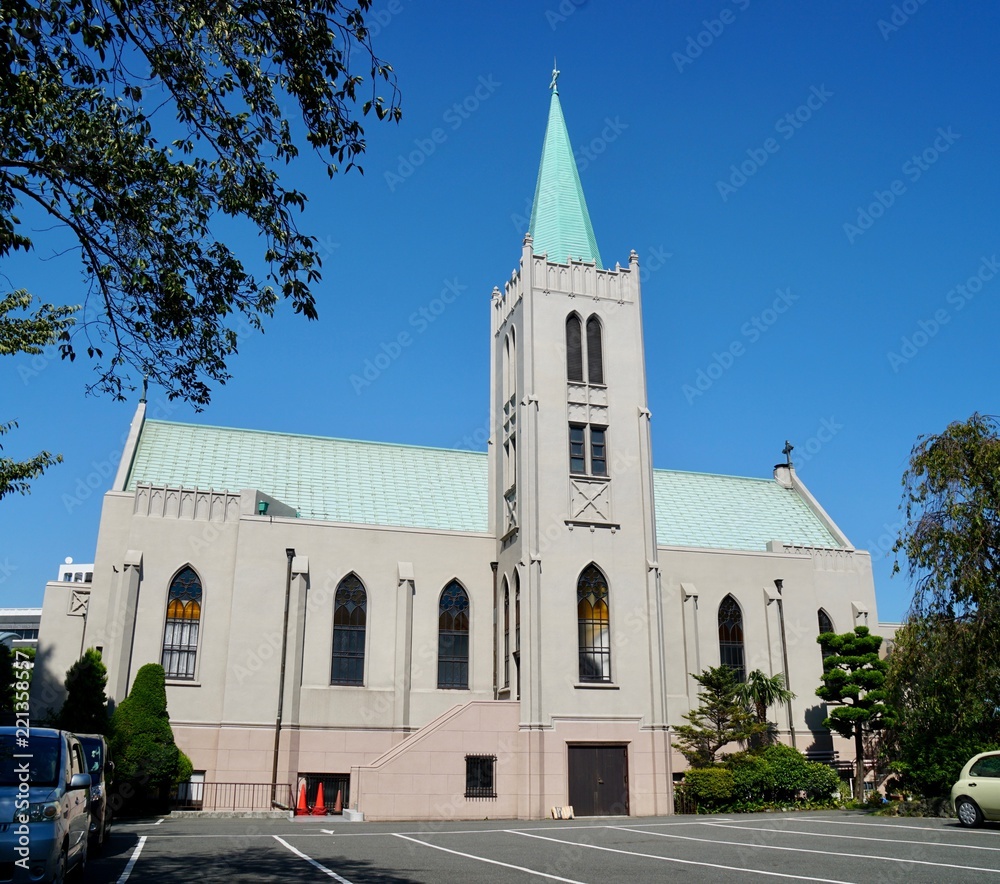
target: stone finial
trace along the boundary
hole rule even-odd
[[[631,249],[629,256],[629,265],[638,265],[639,258],[638,254],[635,249]]]

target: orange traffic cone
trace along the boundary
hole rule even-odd
[[[327,813],[324,797],[323,783],[321,781],[318,786],[316,801],[311,814],[318,816],[326,815]]]
[[[342,795],[342,791],[338,789],[335,800],[333,811],[334,814],[341,814],[343,811]]]
[[[295,812],[296,815],[306,815],[309,813],[306,799],[306,786],[305,782],[301,782],[297,806]]]

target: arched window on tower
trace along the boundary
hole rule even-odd
[[[510,598],[509,586],[506,578],[504,576],[503,586],[503,687],[509,687],[510,681]]]
[[[445,588],[441,595],[439,609],[438,688],[445,689],[469,689],[469,601],[468,594],[457,581],[451,581]]]
[[[571,314],[566,321],[567,378],[571,382],[584,382],[583,369],[582,324],[579,316]]]
[[[611,682],[608,587],[606,577],[593,563],[583,571],[578,581],[577,595],[578,603],[579,677],[581,682]]]
[[[602,329],[600,321],[596,316],[591,316],[587,321],[586,327],[587,337],[587,354],[588,374],[587,379],[589,384],[604,384],[602,338]]]
[[[202,584],[196,572],[189,566],[185,566],[173,578],[168,592],[166,618],[161,659],[166,678],[194,680],[195,676],[202,601]]]
[[[516,688],[516,699],[520,699],[520,651],[521,619],[520,585],[518,572],[515,570],[514,576],[515,596],[515,627],[514,650],[513,656],[515,664]]]
[[[331,684],[342,685],[364,685],[364,660],[365,656],[367,596],[364,586],[356,574],[350,573],[338,585],[335,598]]]
[[[718,615],[720,658],[721,665],[729,666],[733,671],[738,681],[743,682],[746,676],[745,667],[744,633],[742,612],[738,603],[731,595],[727,595],[720,605]]]
[[[820,608],[818,611],[818,624],[819,634],[831,633],[835,632],[832,620],[828,614],[824,609]],[[820,646],[823,660],[829,656],[832,652],[828,645],[822,643]]]

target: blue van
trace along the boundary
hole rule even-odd
[[[86,864],[90,824],[90,799],[91,781],[81,743],[73,734],[55,729],[0,727],[0,876],[9,881],[62,882],[69,870]]]

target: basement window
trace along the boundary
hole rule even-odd
[[[466,781],[465,798],[496,798],[495,783],[495,777],[496,755],[467,755],[465,759],[466,763]]]

